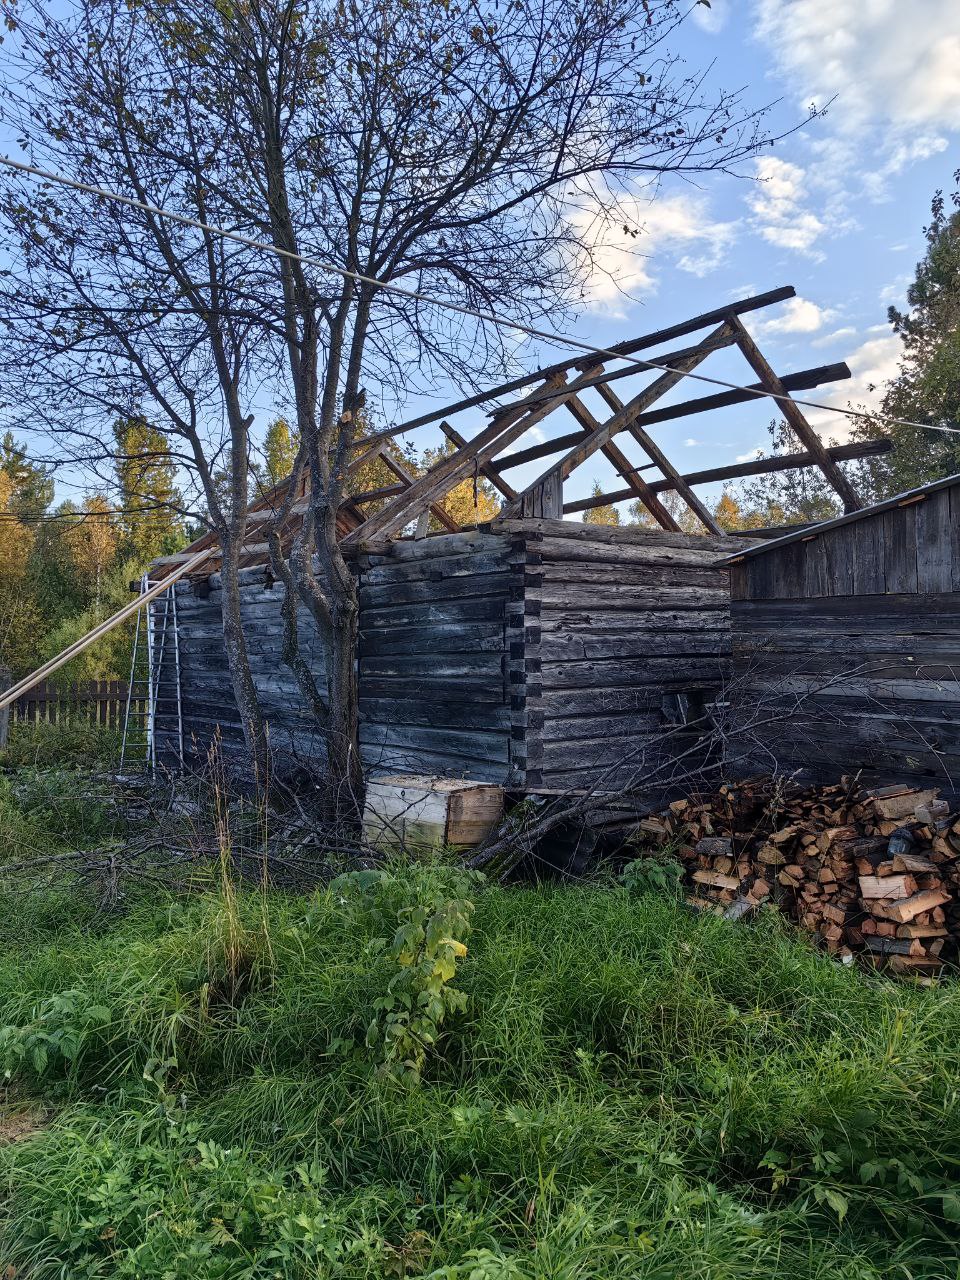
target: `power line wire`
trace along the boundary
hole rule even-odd
[[[298,253],[146,202],[5,157],[0,157],[0,164],[29,175],[114,202],[284,258],[312,266],[329,273],[451,311],[558,345],[564,345],[595,356],[627,362],[641,369],[678,374],[682,377],[778,402],[790,402],[801,406],[856,419],[865,416],[856,411],[735,383],[691,371],[677,370],[672,366],[625,355],[570,337],[562,337],[493,313],[454,302],[433,297],[420,291],[355,272],[311,255]],[[960,427],[950,427],[873,414],[875,419],[888,425],[896,425],[960,435]]]

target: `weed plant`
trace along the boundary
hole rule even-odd
[[[958,1268],[960,995],[950,982],[927,991],[842,968],[815,953],[772,914],[749,927],[691,915],[671,896],[608,885],[506,890],[484,886],[450,868],[414,866],[346,878],[307,898],[235,889],[144,904],[94,933],[38,918],[39,942],[0,961],[0,1059],[17,1104],[32,1099],[54,1117],[40,1134],[0,1149],[0,1262],[32,1277],[431,1277],[435,1280],[585,1280],[604,1277],[956,1278]],[[399,972],[425,960],[424,936],[405,935],[414,964],[400,965],[397,932],[446,912],[436,943],[456,942],[446,982],[464,997],[445,1005],[413,1073],[394,1071],[383,1037]],[[412,1010],[426,1010],[432,994],[399,983]]]

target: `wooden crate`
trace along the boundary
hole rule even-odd
[[[499,786],[471,781],[416,775],[399,775],[372,779],[367,786],[363,825],[366,839],[375,846],[427,849],[443,846],[477,846],[501,820],[504,809],[504,791]]]

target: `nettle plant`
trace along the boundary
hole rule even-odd
[[[367,1048],[380,1054],[383,1072],[408,1085],[418,1084],[429,1055],[435,1053],[446,1017],[466,1009],[467,995],[452,985],[458,962],[466,956],[474,903],[465,896],[468,887],[483,877],[443,868],[412,868],[398,876],[385,871],[355,873],[339,878],[334,887],[347,899],[359,896],[364,907],[371,911],[376,923],[389,924],[391,915],[396,926],[392,939],[374,937],[369,949],[383,954],[391,972],[384,993],[373,1001],[373,1015],[367,1027],[365,1040]]]

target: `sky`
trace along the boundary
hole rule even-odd
[[[769,122],[779,132],[833,100],[828,112],[742,168],[742,176],[707,175],[698,182],[666,181],[651,204],[636,208],[642,234],[625,249],[617,242],[605,246],[601,255],[625,293],[606,275],[593,281],[591,303],[568,332],[601,346],[672,323],[739,297],[791,283],[797,298],[744,319],[778,373],[846,360],[853,378],[805,395],[832,404],[876,405],[881,385],[896,372],[899,344],[886,319],[889,304],[900,305],[924,248],[923,233],[936,189],[953,190],[953,172],[960,167],[960,0],[712,0],[711,7],[697,6],[685,29],[681,52],[695,65],[714,64],[709,81],[714,87],[745,88],[747,100],[776,103]],[[745,460],[769,443],[770,405],[762,403],[657,427],[656,439],[683,471]],[[588,494],[595,478],[607,489],[621,487],[602,459],[581,468],[566,484],[566,500]],[[711,356],[700,371],[739,382],[755,381],[739,352]],[[810,410],[809,418],[826,438],[848,438],[846,420]],[[536,477],[533,467],[511,472],[512,483]],[[688,382],[676,399],[711,391]]]
[[[811,105],[830,109],[731,175],[705,175],[696,182],[666,178],[655,195],[639,196],[630,214],[641,235],[603,243],[598,252],[606,271],[592,280],[588,304],[566,330],[576,337],[602,347],[665,326],[734,299],[790,283],[798,292],[790,302],[745,317],[747,326],[779,373],[846,360],[852,379],[805,395],[836,405],[876,406],[883,383],[896,372],[899,344],[886,319],[890,303],[901,305],[924,246],[922,233],[936,189],[951,190],[960,152],[960,0],[713,0],[695,5],[678,47],[692,69],[710,66],[709,88],[742,89],[750,105],[771,104],[770,131],[783,132],[808,118]],[[769,445],[770,403],[761,402],[654,428],[655,438],[682,471],[746,460]],[[599,455],[572,475],[564,490],[567,501],[588,495],[596,479],[604,490],[623,486]],[[756,380],[738,352],[713,354],[700,371],[739,383]],[[844,418],[809,410],[810,420],[827,439],[846,440],[850,426]],[[530,370],[561,355],[530,343],[518,353]],[[432,404],[420,396],[398,413],[400,421],[457,396],[447,387]],[[535,479],[548,464],[540,461],[509,473],[517,489]],[[486,424],[481,410],[455,421],[467,437]],[[572,430],[573,422],[556,413],[545,425],[550,436]],[[670,399],[709,393],[710,389],[687,381]],[[636,464],[644,458],[634,443],[621,435],[617,441]],[[414,437],[420,447],[438,443],[437,431],[428,428]],[[538,429],[512,446],[518,450],[544,437]],[[82,484],[60,473],[66,490]],[[265,423],[278,406],[263,406]]]

